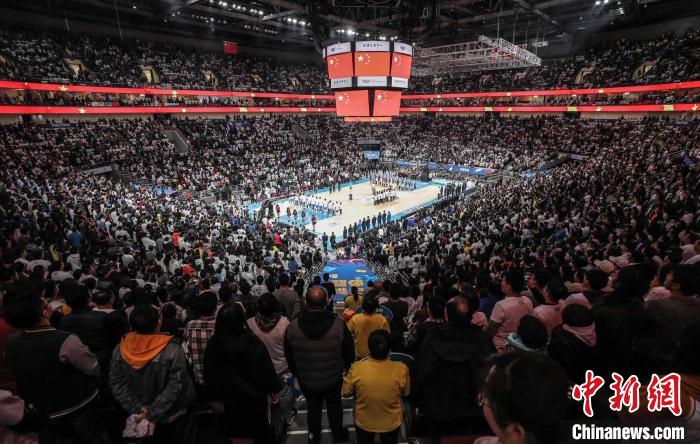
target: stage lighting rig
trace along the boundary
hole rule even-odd
[[[540,58],[523,47],[515,45],[501,38],[492,38],[481,35],[476,41],[426,48],[416,48],[413,64],[413,74],[417,76],[436,75],[456,72],[479,71],[520,68],[540,66],[542,62]]]

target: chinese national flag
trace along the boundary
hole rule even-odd
[[[354,91],[335,92],[336,106],[336,114],[341,117],[348,116],[369,116],[369,99],[368,90],[356,90]]]
[[[401,91],[396,91],[376,90],[375,95],[373,115],[376,116],[394,116],[399,115],[401,96]]]
[[[224,49],[224,53],[227,54],[233,55],[237,55],[238,50],[238,46],[237,43],[228,41],[223,41]]]
[[[391,70],[391,76],[394,76],[402,78],[410,78],[411,70],[412,57],[411,56],[398,53],[394,53],[392,57]]]
[[[353,76],[353,72],[352,53],[344,53],[342,54],[334,55],[327,57],[326,64],[327,62],[328,74],[330,79],[349,77]]]
[[[386,76],[390,75],[390,52],[365,52],[361,51],[355,53],[355,76]]]

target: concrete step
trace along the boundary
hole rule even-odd
[[[296,403],[297,413],[294,425],[288,429],[288,434],[286,444],[308,444],[308,431],[307,420],[308,412],[305,400],[303,400]],[[343,426],[348,429],[350,436],[349,442],[354,443],[356,442],[353,414],[354,399],[350,398],[342,398],[343,416]],[[332,435],[327,417],[327,411],[324,407],[322,414],[322,429],[321,444],[333,444]],[[400,444],[407,444],[405,437],[401,436]],[[376,441],[379,442],[377,437]]]

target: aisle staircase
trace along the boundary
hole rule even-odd
[[[305,400],[297,403],[297,415],[295,419],[295,423],[288,429],[286,444],[308,444],[308,433],[307,418],[308,412]],[[352,411],[354,403],[354,399],[342,399],[343,415],[343,424],[350,432],[350,443],[355,442],[355,437]],[[332,436],[327,417],[327,412],[324,408],[322,418],[322,430],[321,443],[333,443]]]
[[[307,418],[308,412],[305,400],[297,401],[297,415],[293,425],[287,429],[287,435],[286,444],[308,444],[308,433]],[[347,428],[349,432],[349,443],[355,443],[356,441],[353,417],[354,398],[342,398],[343,416],[343,426]],[[322,413],[322,423],[321,444],[329,444],[333,443],[332,435],[328,421],[325,407]],[[406,435],[406,429],[404,424],[402,424],[399,440],[399,444],[408,444],[409,440]],[[379,442],[378,436],[375,441]]]
[[[163,127],[163,133],[170,142],[176,147],[176,151],[181,154],[186,154],[190,152],[190,146],[186,138],[178,128],[173,126],[173,127]]]
[[[404,273],[398,270],[393,269],[378,262],[365,258],[366,262],[369,267],[373,270],[377,277],[381,280],[388,280],[394,282],[400,281],[405,285],[409,285],[409,277]]]
[[[309,133],[302,127],[296,123],[292,123],[291,128],[292,132],[294,133],[301,138],[305,140],[310,141],[311,137]]]

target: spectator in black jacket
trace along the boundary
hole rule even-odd
[[[559,363],[564,369],[571,383],[580,384],[584,382],[586,370],[592,370],[597,373],[598,369],[598,358],[595,348],[597,339],[593,317],[589,309],[583,305],[573,304],[564,309],[562,313],[563,323],[560,327],[555,328],[547,348],[548,356]]]
[[[309,443],[316,444],[320,442],[322,408],[325,401],[334,442],[345,442],[348,438],[348,432],[342,425],[342,415],[341,394],[343,371],[349,369],[354,359],[355,353],[353,339],[343,320],[336,317],[333,313],[326,311],[329,299],[322,287],[312,287],[307,291],[306,298],[307,310],[291,323],[285,334],[285,356],[291,372],[298,380],[307,402],[308,411]]]
[[[284,385],[278,376],[265,346],[257,336],[251,332],[247,325],[245,313],[240,303],[230,303],[221,307],[216,318],[215,334],[210,339],[204,355],[204,372],[205,390],[208,399],[221,402],[224,406],[225,435],[229,438],[245,438],[254,439],[256,443],[273,442],[268,415],[269,407],[269,396],[280,391]]]
[[[447,302],[446,309],[446,324],[436,328],[428,334],[420,348],[414,367],[413,384],[412,388],[418,407],[424,418],[430,435],[437,443],[441,436],[470,433],[477,418],[482,417],[477,400],[487,357],[496,351],[493,344],[481,329],[471,322],[477,303],[458,295]]]
[[[94,408],[98,395],[98,383],[99,365],[95,356],[76,335],[51,327],[49,321],[51,310],[47,301],[41,297],[40,288],[26,282],[23,289],[16,292],[9,292],[5,297],[3,308],[4,319],[13,327],[22,331],[6,339],[5,353],[12,373],[16,381],[19,394],[27,403],[31,403],[50,418],[49,430],[39,436],[41,440],[50,439],[68,432],[75,442],[91,442],[97,440],[101,433],[99,421],[95,414]]]
[[[444,323],[444,318],[445,302],[441,297],[435,296],[431,296],[427,303],[427,307],[429,315],[428,319],[422,322],[414,324],[413,328],[411,329],[407,343],[408,352],[412,354],[417,354],[426,336],[432,331]]]
[[[601,359],[602,371],[607,375],[615,371],[625,376],[631,375],[635,370],[633,366],[636,351],[633,345],[643,331],[646,321],[643,299],[649,288],[648,281],[641,275],[639,266],[629,266],[618,271],[612,283],[613,293],[600,298],[592,310],[596,326],[597,340],[596,347]]]
[[[323,276],[323,281],[321,284],[326,290],[330,299],[329,304],[331,307],[334,302],[334,298],[336,294],[336,290],[335,286],[333,282],[330,282],[330,277],[328,273],[324,273]]]
[[[106,381],[109,370],[109,363],[111,354],[120,337],[117,338],[115,343],[113,339],[108,340],[105,329],[105,320],[108,316],[107,312],[94,310],[89,306],[91,297],[88,289],[85,285],[74,284],[67,293],[66,302],[72,311],[60,319],[60,329],[76,334],[97,358],[100,366],[102,380]]]
[[[391,286],[390,295],[390,299],[380,305],[389,309],[393,315],[390,324],[390,329],[392,341],[391,349],[395,352],[405,352],[404,339],[404,334],[406,331],[406,318],[408,314],[409,307],[407,302],[400,299],[404,294],[404,287],[400,284],[395,284]]]
[[[667,373],[672,371],[672,363],[681,336],[687,327],[700,322],[700,300],[697,296],[700,289],[700,268],[696,265],[675,265],[666,278],[666,286],[670,291],[670,297],[663,299],[649,301],[645,307],[649,321],[649,329],[647,334],[651,339],[647,349],[648,353],[647,357],[653,359],[656,364],[654,370],[659,373]]]

